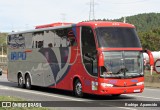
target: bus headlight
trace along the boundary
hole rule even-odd
[[[113,87],[113,84],[101,83],[101,86],[106,87]]]
[[[144,85],[144,82],[138,82],[136,85],[138,86],[143,85]]]

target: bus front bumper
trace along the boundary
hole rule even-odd
[[[143,84],[142,86],[138,86],[124,87],[108,87],[102,88],[102,87],[98,89],[100,90],[95,91],[95,94],[99,95],[103,95],[118,94],[126,94],[135,93],[139,93],[143,92],[144,88]]]

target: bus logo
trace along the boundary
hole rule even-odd
[[[11,60],[26,60],[26,52],[11,52]]]

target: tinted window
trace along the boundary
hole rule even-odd
[[[75,46],[77,45],[76,38],[72,30],[72,28],[65,28],[63,29],[50,30],[50,31],[44,33],[45,38],[44,39],[44,47],[66,47]]]
[[[24,35],[20,34],[16,34],[14,35],[9,35],[8,38],[8,46],[11,48],[25,48],[25,39]]]
[[[49,30],[41,32],[37,32],[33,33],[33,40],[32,44],[33,46],[31,47],[36,48],[40,48],[44,47],[42,48],[55,47],[64,47],[77,46],[76,38],[72,30],[72,28],[65,28],[63,29]]]
[[[104,58],[104,65],[105,63],[104,67],[101,68],[101,76],[104,77],[115,77],[119,78],[128,77],[136,77],[143,76],[143,56],[141,52],[135,51],[117,51],[115,52],[103,52]]]
[[[98,76],[97,68],[97,64],[96,51],[96,46],[93,32],[91,28],[89,27],[82,27],[81,37],[81,41],[83,61],[85,67],[88,73],[93,76]]]
[[[99,47],[111,47],[109,48],[118,47],[141,47],[139,39],[136,33],[134,28],[130,28],[118,27],[99,27],[101,28],[97,28],[96,31],[99,43]]]

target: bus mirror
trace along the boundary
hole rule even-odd
[[[99,57],[98,62],[98,66],[104,66],[104,57],[103,53],[100,53],[98,59]]]
[[[150,70],[151,75],[152,75],[154,64],[154,58],[152,52],[149,50],[144,50],[144,52],[148,54],[149,58],[149,62],[151,67],[151,72]]]
[[[148,54],[149,58],[149,62],[151,66],[154,66],[154,58],[152,52],[149,50],[144,50],[144,52]]]

